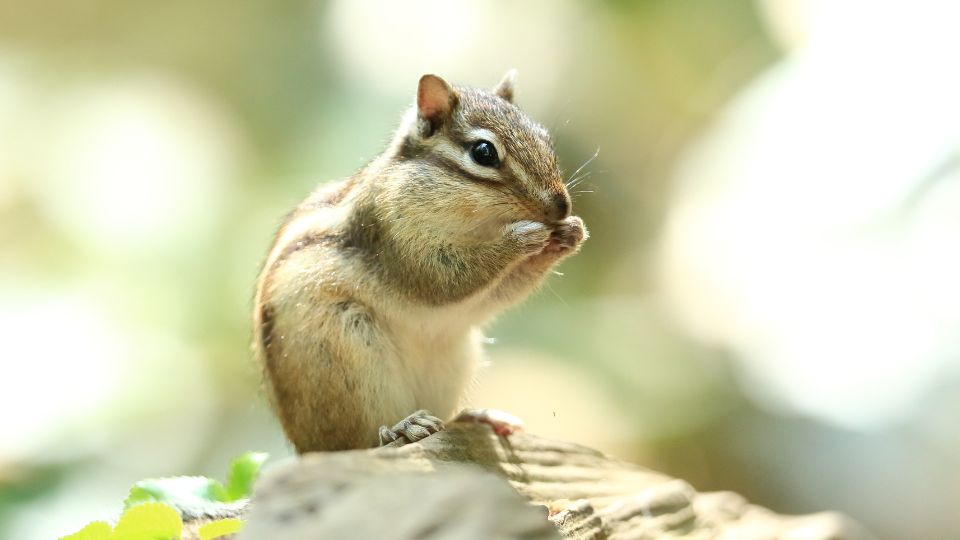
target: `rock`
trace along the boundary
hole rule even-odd
[[[849,518],[831,512],[802,516],[784,516],[751,504],[732,492],[699,493],[686,483],[580,446],[520,433],[505,438],[494,435],[486,425],[452,424],[446,430],[406,447],[310,454],[268,470],[255,489],[241,540],[307,540],[337,538],[366,539],[606,539],[869,540],[873,537]]]

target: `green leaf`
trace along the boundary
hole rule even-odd
[[[203,525],[197,530],[201,540],[210,540],[238,532],[242,529],[244,522],[237,518],[228,518],[211,522]]]
[[[61,537],[60,540],[108,540],[111,536],[113,529],[109,524],[103,521],[96,521],[88,524],[79,531],[68,536]]]
[[[249,497],[252,487],[260,472],[262,466],[269,456],[267,453],[259,452],[248,452],[234,459],[230,466],[226,488],[226,497],[225,501],[235,501],[240,499]]]
[[[182,521],[178,512],[173,508],[165,504],[148,502],[131,507],[124,512],[116,526],[111,540],[135,540],[167,540],[180,538],[182,530]]]
[[[180,477],[149,479],[143,480],[135,483],[124,503],[126,509],[145,502],[159,502],[166,503],[176,508],[202,507],[211,502],[220,502],[226,500],[226,491],[220,482],[206,477],[185,477]]]

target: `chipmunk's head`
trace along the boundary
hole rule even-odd
[[[432,201],[427,208],[444,220],[456,219],[476,229],[478,225],[501,226],[506,223],[521,220],[533,220],[550,224],[562,220],[570,214],[571,202],[558,166],[548,131],[526,116],[513,102],[515,72],[511,70],[492,91],[450,85],[436,75],[424,75],[419,81],[415,106],[408,112],[394,142],[395,159],[407,172],[408,183],[404,188],[416,199]]]

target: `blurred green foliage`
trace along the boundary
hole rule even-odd
[[[129,508],[147,502],[161,502],[176,507],[201,507],[212,504],[235,502],[249,497],[255,480],[259,475],[260,469],[269,455],[261,452],[247,452],[234,459],[228,468],[228,479],[225,485],[213,478],[183,476],[142,480],[135,483],[124,503],[124,508]]]
[[[493,386],[510,383],[511,369],[526,367],[523,396],[506,396],[488,388],[477,399],[516,399],[520,408],[557,410],[564,404],[536,392],[571,379],[593,392],[563,397],[611,418],[561,418],[532,426],[684,477],[700,489],[734,489],[781,512],[807,512],[831,507],[882,521],[886,507],[873,490],[818,489],[809,480],[828,477],[848,486],[862,480],[850,466],[875,447],[900,439],[900,433],[857,436],[798,418],[759,410],[743,393],[728,351],[697,341],[671,321],[653,278],[654,252],[675,187],[671,182],[681,156],[745,86],[783,59],[760,6],[750,0],[611,0],[466,3],[419,1],[403,7],[388,1],[191,2],[12,0],[0,4],[0,323],[10,334],[6,356],[16,383],[0,384],[0,403],[7,411],[0,426],[0,536],[45,538],[75,529],[93,518],[113,519],[132,480],[152,476],[211,473],[237,451],[258,447],[280,456],[290,453],[259,392],[259,377],[249,351],[249,316],[254,281],[274,230],[285,213],[321,181],[348,176],[381,151],[425,71],[465,84],[490,85],[508,68],[519,67],[518,104],[552,131],[563,170],[570,174],[599,150],[573,200],[592,233],[589,241],[536,298],[505,315],[490,330]],[[205,491],[231,501],[247,489],[251,469]]]
[[[124,503],[124,511],[113,528],[104,521],[93,521],[76,533],[66,536],[63,540],[162,540],[180,537],[183,525],[181,518],[182,510],[187,508],[191,514],[224,515],[225,503],[237,502],[250,497],[253,484],[268,456],[266,453],[248,452],[233,459],[229,467],[227,485],[222,484],[213,478],[184,476],[143,480],[135,483]],[[204,524],[198,531],[200,538],[206,540],[237,532],[242,528],[242,521],[235,518],[222,518]]]
[[[668,193],[667,174],[682,146],[742,84],[778,56],[749,1],[564,2],[512,8],[502,2],[485,9],[517,13],[515,22],[486,20],[483,8],[464,11],[476,26],[463,48],[469,56],[453,63],[439,54],[450,43],[427,43],[438,54],[406,69],[402,80],[375,80],[382,54],[363,47],[401,50],[414,28],[385,37],[345,23],[353,6],[344,2],[164,2],[92,0],[81,2],[7,2],[0,5],[0,86],[22,86],[6,136],[15,135],[20,160],[0,160],[5,189],[0,191],[3,291],[29,305],[36,299],[80,295],[78,310],[131,343],[118,349],[140,379],[109,378],[124,387],[80,418],[48,419],[59,423],[24,452],[0,460],[0,484],[6,494],[29,490],[53,493],[76,488],[46,478],[57,469],[111,471],[115,480],[99,487],[102,501],[113,500],[129,477],[206,472],[226,455],[249,446],[287,452],[257,392],[257,374],[248,353],[250,297],[255,276],[277,222],[319,180],[347,176],[381,150],[423,71],[435,71],[459,83],[492,84],[507,67],[520,68],[519,103],[553,131],[563,167],[570,173],[600,148],[574,203],[591,228],[593,238],[544,293],[491,329],[504,348],[520,346],[547,351],[605,388],[616,407],[639,413],[617,448],[635,458],[649,453],[650,442],[661,436],[679,436],[721,413],[732,391],[727,376],[700,372],[711,355],[666,327],[655,307],[628,299],[651,292],[646,260]],[[82,175],[69,185],[61,173],[35,164],[50,161],[76,169],[64,154],[104,118],[125,105],[128,95],[133,107],[173,106],[129,121],[148,130],[166,118],[199,146],[199,170],[219,173],[217,183],[174,186],[171,194],[149,183],[142,187],[156,199],[170,198],[156,222],[134,225],[152,206],[90,232],[77,228],[118,206],[140,203]],[[141,243],[115,240],[113,231],[139,225],[149,232]],[[6,495],[0,510],[0,531],[22,507]],[[107,131],[103,150],[121,159],[127,150]],[[99,93],[105,96],[91,119],[79,115]],[[74,452],[52,452],[69,437],[81,441]],[[46,364],[56,371],[68,360],[50,351]],[[149,450],[158,437],[174,443],[161,454]],[[135,182],[136,165],[113,173]],[[366,68],[353,64],[352,49],[373,64]],[[175,147],[151,168],[186,152]],[[437,12],[435,25],[457,24]],[[99,341],[80,354],[99,355]],[[509,53],[526,42],[533,52]],[[141,456],[119,468],[108,464]],[[620,303],[595,303],[612,296]]]

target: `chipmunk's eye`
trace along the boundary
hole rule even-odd
[[[474,161],[481,166],[494,167],[498,165],[500,161],[497,152],[496,148],[491,142],[484,140],[479,140],[473,144],[471,151],[471,155]]]

